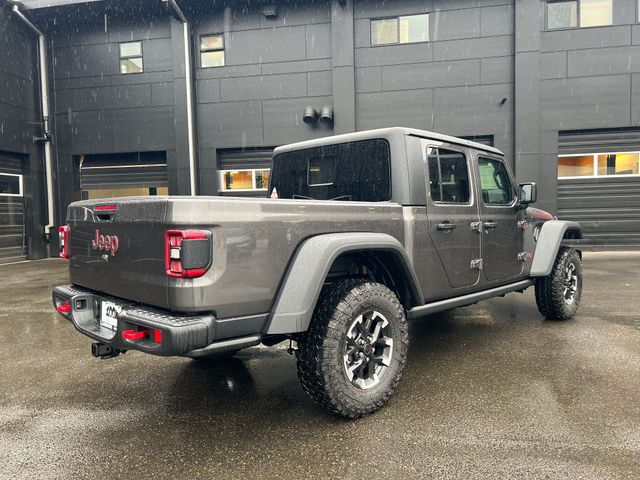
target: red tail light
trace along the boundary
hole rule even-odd
[[[105,212],[116,211],[118,207],[116,206],[118,205],[112,205],[108,204],[110,205],[97,205],[94,207],[94,211],[101,211]]]
[[[70,252],[70,228],[67,224],[67,226],[60,226],[58,230],[59,236],[59,257],[68,259]]]
[[[165,258],[166,272],[168,276],[182,278],[193,278],[202,276],[208,271],[211,261],[211,244],[210,239],[211,233],[207,231],[195,230],[171,230],[166,232],[165,241]]]
[[[71,312],[71,305],[69,304],[61,304],[56,307],[56,308],[59,313],[67,313]]]

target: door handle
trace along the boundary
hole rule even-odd
[[[445,221],[445,222],[437,224],[436,228],[440,231],[444,231],[448,232],[454,230],[456,227],[456,225]]]
[[[487,222],[483,222],[483,224],[485,231],[492,230],[496,228],[497,228],[497,223],[493,221],[485,221]]]

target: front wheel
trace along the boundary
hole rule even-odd
[[[574,316],[580,303],[582,288],[582,269],[579,254],[575,249],[567,248],[561,248],[556,259],[551,273],[548,277],[538,278],[535,285],[536,303],[541,314],[550,320],[567,320]]]
[[[382,284],[349,280],[331,284],[323,288],[309,329],[299,341],[298,360],[298,374],[305,392],[318,404],[334,413],[347,418],[357,418],[372,412],[383,406],[395,390],[401,376],[406,359],[408,344],[408,332],[404,309],[395,294]]]

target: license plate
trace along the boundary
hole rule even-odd
[[[101,310],[100,325],[111,330],[116,331],[117,329],[117,315],[122,311],[122,306],[121,306],[109,301],[101,301]]]

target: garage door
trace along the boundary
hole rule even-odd
[[[218,184],[220,195],[263,197],[267,195],[268,184],[273,152],[273,148],[247,148],[243,149],[226,149],[217,151],[219,179]]]
[[[582,132],[561,132],[559,139],[558,178],[558,218],[576,220],[582,224],[585,244],[596,249],[633,249],[640,248],[640,129],[619,129]]]
[[[22,172],[22,159],[18,156],[0,152],[0,263],[5,263],[27,259],[24,213],[23,181]]]
[[[106,198],[139,195],[168,194],[168,187],[166,157],[166,152],[137,152],[135,153],[124,153],[85,155],[79,157],[79,180],[82,199]]]

